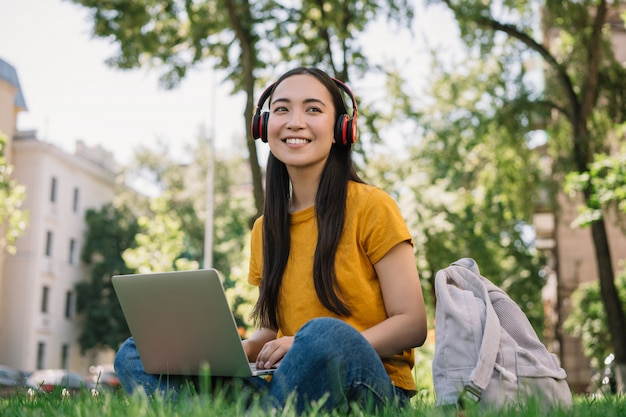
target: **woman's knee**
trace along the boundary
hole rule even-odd
[[[332,338],[341,338],[341,340],[346,340],[346,338],[358,338],[362,337],[359,332],[347,323],[339,319],[328,317],[321,317],[319,318],[315,318],[305,323],[299,331],[298,334],[309,334],[318,337],[322,335]]]
[[[324,356],[329,355],[333,355],[338,352],[345,352],[346,348],[360,343],[368,343],[359,332],[351,326],[343,321],[335,318],[323,317],[313,319],[308,322],[298,331],[294,343],[305,345],[309,356],[314,354]]]
[[[139,356],[135,345],[134,340],[131,336],[121,345],[116,354],[114,361],[114,369],[118,375],[125,372],[128,368],[129,363]]]

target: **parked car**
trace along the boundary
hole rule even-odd
[[[106,389],[112,391],[116,391],[120,389],[120,382],[118,377],[112,365],[99,365],[95,366],[91,366],[89,370],[90,372],[89,380],[99,389],[101,388]]]
[[[0,397],[4,398],[5,397],[12,395],[21,390],[25,388],[25,383],[26,377],[23,372],[8,366],[0,365]]]
[[[45,369],[33,372],[26,380],[26,385],[31,396],[37,393],[50,393],[56,390],[61,391],[63,396],[69,396],[78,392],[89,392],[93,395],[97,395],[98,391],[96,389],[95,384],[77,373],[63,369]]]

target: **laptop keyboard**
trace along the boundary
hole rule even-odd
[[[265,375],[274,373],[276,371],[276,367],[268,369],[257,369],[256,364],[257,363],[249,363],[250,369],[253,375],[257,374],[258,375]]]

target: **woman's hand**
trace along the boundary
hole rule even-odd
[[[292,346],[294,338],[293,336],[282,336],[284,337],[267,342],[260,351],[257,356],[256,365],[258,369],[269,369],[277,366],[277,365],[283,358]]]
[[[243,347],[246,354],[249,362],[256,362],[259,352],[264,348],[265,344],[271,341],[276,340],[277,331],[272,329],[266,328],[260,328],[247,339],[242,342]]]

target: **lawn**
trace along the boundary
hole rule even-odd
[[[128,396],[124,394],[106,393],[93,397],[86,393],[69,398],[64,398],[59,391],[32,399],[24,394],[19,394],[8,398],[0,399],[0,417],[111,417],[115,416],[156,417],[260,416],[271,415],[285,417],[296,416],[291,410],[286,409],[279,413],[270,414],[262,412],[255,408],[247,409],[243,402],[229,402],[204,395],[192,395],[181,399],[175,403],[160,398],[150,399],[143,395]],[[516,409],[489,413],[476,409],[467,411],[466,416],[543,417],[579,416],[584,417],[626,417],[626,396],[612,396],[600,398],[576,396],[572,410],[542,410],[532,404],[527,404]],[[456,413],[446,413],[433,407],[432,401],[416,400],[411,408],[402,411],[394,410],[384,410],[374,415],[387,417],[420,416],[456,416]],[[313,408],[306,416],[336,416],[338,413],[323,413]],[[356,410],[350,415],[359,416],[372,416]]]

